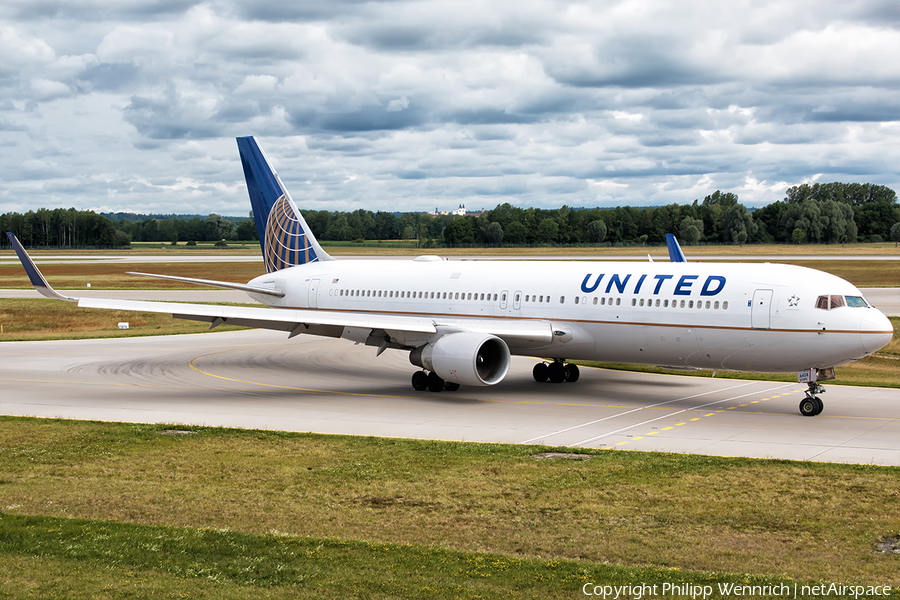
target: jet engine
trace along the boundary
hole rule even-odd
[[[510,352],[505,342],[496,336],[473,332],[457,332],[443,335],[434,342],[410,351],[409,359],[412,364],[434,372],[446,381],[469,385],[487,386],[499,383],[507,374],[510,364]]]

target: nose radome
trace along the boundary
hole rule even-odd
[[[889,319],[882,313],[876,309],[872,309],[876,314],[868,314],[861,319],[860,328],[862,345],[869,354],[873,353],[886,345],[891,341],[893,334],[893,326]]]

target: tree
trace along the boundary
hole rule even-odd
[[[758,227],[746,207],[740,204],[735,204],[726,208],[722,215],[722,228],[726,242],[731,241],[742,245],[750,238],[756,235]]]
[[[681,222],[679,229],[679,234],[683,241],[687,242],[691,246],[699,241],[702,236],[704,224],[702,220],[686,216]]]
[[[473,218],[465,217],[457,217],[447,224],[444,230],[443,234],[445,242],[448,246],[453,246],[461,244],[475,244]]]
[[[525,244],[527,241],[527,229],[524,224],[519,221],[512,221],[505,229],[505,237],[508,243],[515,244]]]
[[[799,228],[794,228],[791,238],[794,243],[798,244],[802,244],[805,234],[803,230]]]
[[[258,234],[254,220],[250,219],[251,220],[245,220],[240,223],[237,228],[237,238],[240,240],[254,240],[258,239]]]
[[[891,226],[890,233],[890,239],[895,242],[895,247],[897,247],[900,242],[900,221]]]
[[[824,202],[821,206],[821,217],[825,222],[824,238],[827,242],[834,243],[845,241],[856,242],[858,230],[854,218],[854,212],[850,205],[832,200]]]
[[[486,229],[487,240],[490,244],[495,245],[501,245],[503,238],[503,230],[502,226],[498,223],[494,222],[495,223],[490,223]]]
[[[822,238],[826,224],[822,217],[821,205],[810,199],[806,199],[800,204],[791,204],[782,216],[782,224],[786,238],[789,234],[792,240],[794,239],[793,231],[798,228],[802,230],[806,241],[819,243]]]
[[[588,242],[596,244],[603,242],[607,235],[607,227],[605,222],[600,218],[589,223],[586,228],[586,238]]]
[[[538,242],[550,244],[555,242],[557,238],[559,230],[558,224],[552,218],[545,218],[540,223],[536,232],[536,238]]]

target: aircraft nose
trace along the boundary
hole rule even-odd
[[[862,345],[869,354],[873,353],[883,347],[890,342],[893,336],[893,327],[891,321],[882,313],[876,309],[871,309],[874,314],[868,314],[861,319],[860,328]]]

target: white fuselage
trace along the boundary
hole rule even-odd
[[[250,294],[272,307],[311,308],[328,311],[427,317],[444,327],[477,328],[479,322],[503,322],[506,328],[546,323],[553,335],[528,341],[508,340],[511,353],[557,358],[637,363],[677,367],[769,372],[785,372],[842,365],[870,354],[891,340],[892,326],[882,313],[868,305],[816,308],[820,295],[861,298],[861,292],[849,282],[827,273],[790,265],[717,263],[531,261],[450,261],[429,256],[413,260],[338,260],[318,262],[274,272],[254,279],[250,284],[284,290],[284,298]],[[347,330],[342,337],[365,342],[365,334]]]

